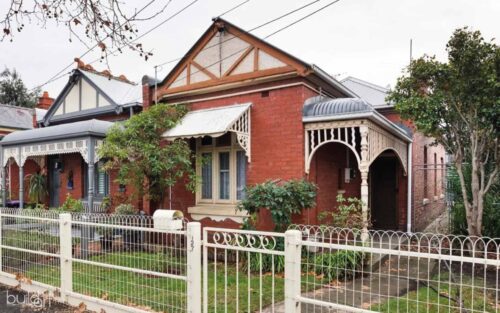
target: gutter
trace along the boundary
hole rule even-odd
[[[0,146],[5,147],[12,146],[29,143],[43,143],[62,139],[66,139],[75,138],[75,139],[83,137],[90,137],[105,138],[106,135],[97,132],[91,131],[84,131],[84,132],[68,134],[53,136],[42,138],[35,138],[22,140],[10,141],[5,142],[0,140]]]
[[[412,138],[408,137],[408,135],[401,129],[388,120],[379,113],[375,111],[365,111],[361,112],[355,113],[336,115],[323,116],[311,117],[303,117],[302,121],[305,123],[316,122],[322,122],[339,120],[356,119],[365,118],[373,120],[388,130],[395,134],[401,139],[407,142],[413,142]]]

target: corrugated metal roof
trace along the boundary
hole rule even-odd
[[[358,113],[365,112],[370,112],[374,110],[372,106],[363,99],[355,98],[338,98],[334,99],[316,98],[316,101],[309,101],[304,105],[303,112],[303,117],[317,117],[337,115],[342,115]]]
[[[142,104],[142,87],[139,85],[119,80],[115,78],[109,78],[102,75],[83,70],[80,70],[80,72],[97,86],[118,105]]]
[[[354,92],[360,97],[368,102],[374,106],[384,106],[388,105],[385,99],[389,90],[390,89],[385,88],[363,80],[353,77],[347,77],[341,81],[342,84]]]
[[[169,139],[198,137],[207,136],[217,137],[226,133],[233,124],[237,120],[250,108],[251,103],[231,106],[204,110],[200,110],[188,112],[179,124],[175,127],[167,131],[162,136]]]
[[[14,106],[2,104],[0,104],[0,127],[8,128],[21,129],[29,129],[33,128],[33,109]]]
[[[72,138],[80,136],[90,135],[102,137],[105,137],[108,131],[113,124],[112,122],[97,120],[93,119],[91,120],[83,121],[47,127],[28,130],[16,131],[6,135],[0,143],[0,145],[11,145],[19,143],[36,142],[40,142],[50,140],[68,138]]]

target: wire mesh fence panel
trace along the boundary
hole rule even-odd
[[[72,250],[73,291],[85,295],[148,311],[161,312],[186,312],[186,249],[185,230],[175,231],[160,231],[153,228],[153,219],[148,216],[138,216],[95,214],[73,214],[72,219],[73,236],[77,239]]]
[[[5,273],[14,274],[17,281],[30,284],[33,282],[37,282],[56,287],[60,287],[60,250],[58,214],[54,212],[0,208],[1,238],[1,271]]]
[[[259,232],[214,228],[204,228],[203,268],[204,312],[274,312],[278,306],[283,307],[282,302],[284,298],[284,234],[280,233]]]
[[[500,312],[500,239],[417,233],[412,234],[390,231],[370,231],[365,235],[361,230],[299,225],[295,225],[291,228],[302,231],[302,248],[301,263],[302,275],[300,279],[302,292],[298,299],[302,303],[302,312],[329,312],[333,309],[348,312],[458,312]]]

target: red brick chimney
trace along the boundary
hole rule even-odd
[[[49,97],[49,95],[47,91],[44,91],[42,97],[40,97],[38,98],[38,102],[35,108],[48,110],[51,105],[53,104],[54,100],[54,99]]]

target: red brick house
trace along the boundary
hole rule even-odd
[[[102,163],[96,151],[104,138],[108,129],[117,121],[125,120],[131,115],[142,111],[142,87],[129,81],[124,76],[114,77],[107,71],[99,72],[77,60],[78,68],[73,71],[66,85],[54,101],[46,93],[39,100],[39,106],[46,106],[48,110],[43,118],[38,120],[34,128],[27,130],[14,132],[5,136],[0,143],[1,150],[0,159],[2,166],[3,205],[11,204],[22,207],[28,200],[28,174],[46,171],[48,178],[48,189],[47,206],[59,207],[69,194],[76,199],[83,199],[93,211],[99,211],[101,201],[112,193],[115,201],[125,200],[133,192],[128,188],[117,184],[114,180],[114,173],[106,173],[102,168]],[[6,169],[9,169],[11,179],[7,181]],[[16,190],[8,195],[6,190]],[[136,203],[139,207],[141,202]]]
[[[201,182],[195,194],[188,193],[181,183],[172,190],[171,208],[183,211],[189,218],[202,221],[204,225],[237,227],[245,215],[235,210],[236,205],[243,196],[243,187],[273,179],[306,179],[318,185],[317,207],[305,211],[295,221],[310,224],[319,223],[318,216],[321,211],[334,210],[338,193],[363,199],[365,212],[370,210],[374,228],[410,230],[415,222],[407,217],[422,195],[415,186],[425,186],[419,174],[413,177],[412,155],[421,155],[425,138],[412,134],[411,128],[403,125],[390,105],[383,110],[361,98],[352,90],[336,80],[318,67],[307,63],[271,45],[230,23],[218,18],[166,77],[154,86],[149,79],[144,80],[144,107],[151,105],[154,99],[164,103],[186,103],[190,111],[181,124],[166,133],[165,138],[169,140],[185,139],[190,141],[197,160],[196,167]],[[271,228],[266,212],[262,212],[260,228]],[[212,161],[201,164],[201,158]],[[419,215],[425,215],[425,210],[419,210]],[[411,192],[416,190],[413,203]],[[440,149],[439,158],[444,154]]]
[[[365,213],[370,215],[375,229],[421,230],[441,209],[442,173],[434,166],[445,157],[442,147],[430,147],[431,140],[415,132],[411,123],[401,120],[392,105],[385,103],[386,89],[351,77],[340,83],[318,67],[305,62],[219,18],[207,30],[165,78],[159,82],[144,76],[142,89],[124,78],[110,77],[108,73],[99,73],[81,63],[40,124],[42,128],[14,133],[0,142],[2,170],[8,164],[21,169],[17,177],[46,168],[49,174],[49,206],[59,206],[67,195],[88,201],[91,208],[108,194],[119,201],[127,198],[132,192],[127,186],[118,186],[114,181],[114,174],[102,172],[96,150],[114,121],[122,120],[154,104],[153,98],[162,103],[184,103],[191,109],[179,125],[163,134],[166,140],[188,140],[196,157],[196,170],[201,182],[194,194],[186,190],[182,181],[173,188],[164,206],[183,211],[188,218],[213,226],[238,227],[246,214],[235,210],[237,204],[244,196],[244,187],[270,180],[308,179],[318,185],[317,206],[305,211],[294,219],[299,223],[316,224],[321,222],[318,217],[322,211],[335,211],[337,194],[363,199]],[[160,204],[137,200],[136,206],[151,214]],[[261,229],[272,228],[268,214],[264,211],[260,215]],[[23,203],[27,197],[21,185],[18,199]]]

